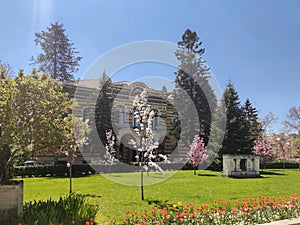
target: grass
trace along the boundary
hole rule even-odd
[[[159,173],[154,172],[150,174],[148,178],[145,173],[146,183],[152,184],[145,186],[145,201],[140,201],[140,187],[135,185],[139,183],[139,173],[121,173],[109,175],[94,175],[83,177],[73,178],[73,191],[88,196],[91,202],[100,206],[100,211],[95,220],[99,223],[104,223],[112,219],[117,221],[123,219],[126,210],[143,212],[146,209],[150,209],[152,205],[162,206],[166,204],[171,204],[179,202],[186,203],[193,202],[197,206],[204,204],[212,205],[214,200],[218,200],[225,201],[229,200],[233,202],[238,199],[261,196],[278,197],[289,196],[294,193],[299,193],[300,187],[300,171],[296,170],[267,170],[262,173],[262,178],[234,179],[221,177],[220,172],[206,171],[199,171],[197,176],[193,176],[193,171],[166,172],[166,177],[162,177]],[[56,199],[67,194],[69,190],[69,178],[24,178],[24,198],[25,202],[36,200],[45,200],[49,198]],[[125,185],[119,183],[126,183],[132,185]]]

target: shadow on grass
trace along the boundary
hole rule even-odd
[[[145,201],[149,202],[148,203],[148,205],[152,205],[153,204],[159,208],[164,208],[168,203],[168,201],[167,200],[161,201],[163,200],[149,200],[151,199]]]
[[[266,171],[262,171],[264,172],[260,172],[260,175],[256,177],[231,177],[229,178],[238,179],[252,179],[271,178],[273,176],[286,176],[286,174],[276,172]]]
[[[286,176],[286,174],[276,172],[268,171],[260,171],[260,175],[271,175],[282,176]]]
[[[198,176],[211,177],[216,177],[218,175],[212,174],[197,174]]]
[[[101,195],[89,194],[79,194],[85,197],[94,198],[101,198],[102,196]]]
[[[25,177],[29,177],[29,178],[33,177],[42,178],[52,179],[63,178],[70,178],[68,174],[63,175],[59,175],[53,174],[54,175],[38,176],[23,176]],[[80,178],[85,177],[89,177],[95,174],[74,174],[73,176],[72,174],[72,179]]]

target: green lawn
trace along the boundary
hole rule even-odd
[[[110,219],[119,220],[123,218],[126,210],[143,212],[146,209],[150,209],[153,204],[161,205],[177,203],[179,201],[185,203],[193,202],[197,206],[204,204],[212,205],[215,199],[224,201],[229,200],[234,202],[236,199],[248,197],[267,196],[273,197],[286,196],[295,193],[300,193],[300,171],[296,170],[267,170],[262,174],[262,178],[240,179],[222,178],[219,172],[205,171],[199,171],[197,176],[192,175],[194,171],[166,172],[166,176],[171,178],[165,179],[158,173],[150,173],[149,177],[145,176],[146,180],[153,182],[164,181],[154,184],[145,186],[145,201],[140,201],[140,187],[120,184],[106,179],[110,175],[95,175],[73,179],[73,191],[82,194],[89,196],[90,202],[100,205],[100,212],[96,219],[97,222],[106,222]],[[36,200],[44,200],[50,197],[56,199],[67,194],[69,190],[69,178],[24,178],[24,197],[25,202]],[[130,182],[135,179],[138,184],[140,173],[125,174],[119,173],[111,175],[111,179],[121,182]]]

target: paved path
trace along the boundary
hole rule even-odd
[[[300,225],[300,218],[296,219],[293,219],[278,221],[264,224],[261,225]]]

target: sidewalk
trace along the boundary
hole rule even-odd
[[[260,224],[263,225],[300,225],[300,218],[296,219],[291,219],[279,221],[271,222],[272,223]]]

